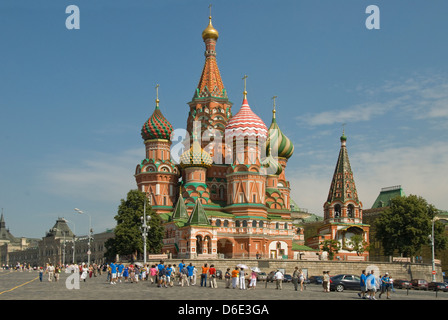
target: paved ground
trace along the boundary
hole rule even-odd
[[[293,300],[361,300],[355,291],[345,291],[341,293],[336,292],[324,293],[320,285],[309,284],[303,292],[294,290],[292,283],[283,283],[283,290],[277,290],[274,283],[269,283],[266,287],[264,282],[259,282],[255,290],[226,289],[223,280],[218,280],[218,288],[200,287],[198,282],[197,286],[184,287],[176,286],[165,288],[159,288],[145,280],[138,283],[119,283],[112,285],[106,281],[106,275],[89,278],[84,282],[79,281],[79,288],[67,289],[66,279],[72,274],[62,273],[58,282],[49,282],[44,274],[43,282],[39,281],[38,272],[34,271],[0,271],[0,300],[138,300],[151,300],[155,301],[170,300],[201,300],[230,301],[241,300],[246,301]],[[391,300],[448,300],[448,292],[430,292],[400,289],[393,293]],[[75,282],[69,282],[72,286]]]

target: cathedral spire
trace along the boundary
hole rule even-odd
[[[341,146],[338,158],[333,177],[330,189],[327,200],[328,204],[336,200],[340,201],[342,203],[349,201],[354,201],[355,203],[359,203],[359,201],[354,179],[353,174],[350,163],[346,145],[347,138],[345,134],[345,130],[343,130],[343,134],[340,138]]]
[[[227,94],[223,84],[217,63],[216,56],[216,45],[219,35],[217,30],[213,27],[211,14],[210,12],[209,23],[202,33],[202,37],[206,47],[205,53],[204,54],[206,58],[204,66],[194,98],[210,97],[227,98]]]

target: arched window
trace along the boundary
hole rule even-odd
[[[242,225],[243,227],[247,227],[247,221],[245,220],[243,220]]]
[[[338,204],[337,203],[334,207],[334,216],[335,218],[339,218],[341,215],[341,206]]]
[[[353,204],[349,204],[347,210],[347,214],[349,218],[353,218],[354,216],[354,208]]]
[[[218,219],[216,221],[216,226],[220,227],[221,225],[221,221],[222,220]]]

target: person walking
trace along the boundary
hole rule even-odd
[[[211,288],[217,288],[217,282],[216,278],[217,274],[216,275],[216,270],[213,264],[210,267],[209,272],[208,270],[210,277],[210,284]]]
[[[111,284],[116,284],[117,278],[117,266],[116,264],[112,262],[110,265],[111,271]]]
[[[379,297],[380,299],[382,295],[385,291],[387,299],[390,299],[390,296],[391,286],[389,274],[386,272],[384,276],[381,279],[381,291],[379,295]]]
[[[234,271],[233,269],[231,274],[232,276],[232,285],[233,289],[237,289],[236,288],[238,284],[238,278],[239,272],[238,267],[235,267]]]
[[[193,272],[192,281],[192,285],[196,285],[197,277],[198,270],[194,265],[193,267]]]
[[[188,273],[187,274],[189,284],[194,285],[193,282],[193,277],[195,268],[194,267],[191,262],[186,268]]]
[[[202,268],[201,279],[201,280],[200,284],[202,288],[203,286],[206,287],[207,285],[207,275],[209,268],[206,262]]]
[[[276,281],[276,289],[282,290],[282,283],[284,278],[283,273],[280,272],[278,268],[277,271],[274,276],[274,278]]]
[[[323,286],[324,292],[328,292],[327,293],[331,290],[329,290],[330,281],[330,277],[328,271],[323,271],[323,280],[322,284]]]
[[[374,270],[371,270],[370,274],[367,276],[366,283],[366,288],[368,292],[368,298],[371,300],[376,300],[375,295],[377,288],[376,289],[377,282],[374,274]]]
[[[184,260],[182,260],[181,263],[180,262],[178,266],[179,272],[179,284],[180,286],[183,280],[183,275],[182,271],[184,267],[186,267]]]
[[[300,269],[299,271],[299,275],[300,289],[301,287],[300,291],[304,291],[302,290],[307,287],[304,285],[305,277],[305,276],[302,269]]]
[[[225,278],[225,284],[226,284],[225,288],[230,288],[231,282],[231,275],[230,268],[226,268],[228,269],[226,270],[224,278]]]
[[[55,268],[54,267],[50,262],[47,268],[48,278],[49,283],[50,282],[52,282],[54,276],[54,272]]]
[[[298,267],[296,266],[292,276],[292,280],[294,287],[295,291],[299,290],[298,289],[299,277],[300,273]]]
[[[245,281],[246,281],[245,277],[245,273],[244,268],[240,268],[239,275],[239,285],[241,290],[245,290],[246,288],[246,286]]]
[[[186,267],[182,268],[182,269],[180,273],[181,275],[181,286],[183,287],[184,285],[189,286],[189,284],[188,269],[189,268]]]
[[[360,278],[360,293],[359,291],[358,295],[360,298],[365,299],[366,297],[366,280],[367,278],[365,269],[364,271],[363,269]]]
[[[254,290],[256,286],[257,278],[257,274],[255,270],[252,270],[250,277],[249,289],[253,289]]]

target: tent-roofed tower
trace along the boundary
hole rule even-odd
[[[367,260],[369,253],[366,251],[359,255],[354,249],[357,244],[353,242],[362,239],[363,246],[369,244],[369,232],[370,226],[362,222],[362,204],[358,197],[352,170],[350,164],[346,144],[347,138],[344,131],[340,139],[341,145],[339,154],[326,202],[324,204],[324,225],[319,228],[317,236],[307,239],[307,245],[316,249],[322,250],[322,243],[326,240],[334,240],[338,242],[340,246],[338,253],[339,258],[346,260]]]
[[[350,163],[346,144],[347,138],[344,131],[341,137],[340,136],[341,146],[327,199],[324,205],[324,220],[331,221],[354,223],[362,223],[362,204],[359,200],[352,169]]]
[[[200,134],[201,146],[204,148],[211,143],[202,137],[205,131],[213,136],[219,135],[224,138],[225,125],[231,116],[231,110],[232,104],[229,100],[220,73],[217,62],[217,58],[216,46],[219,34],[217,30],[213,27],[211,14],[210,12],[209,23],[202,33],[202,38],[205,45],[205,60],[202,72],[196,89],[192,99],[188,104],[190,108],[187,123],[187,130],[190,135],[190,139],[192,139],[194,121],[200,122]],[[223,145],[215,146],[212,143],[210,150],[206,150],[213,156],[219,149],[224,155]],[[222,157],[217,163],[224,163]]]

